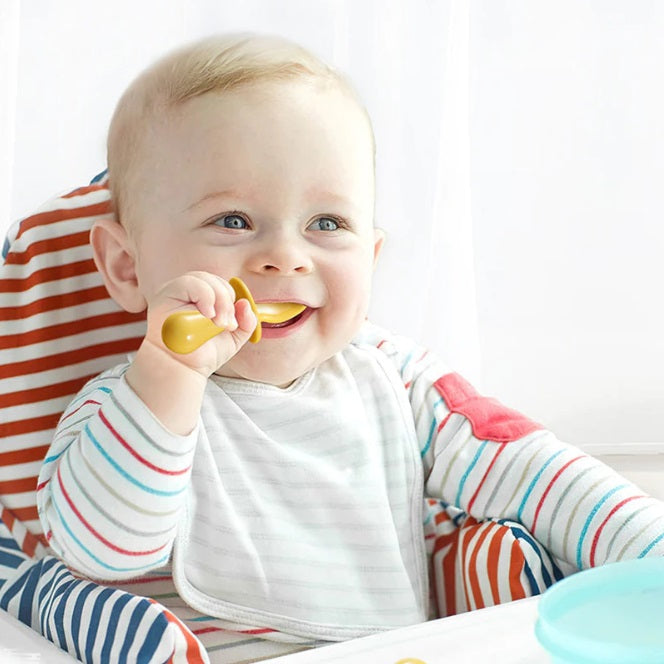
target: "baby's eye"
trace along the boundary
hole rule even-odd
[[[229,214],[220,217],[214,220],[214,223],[225,228],[233,229],[237,229],[239,230],[248,228],[248,225],[246,221],[242,216],[234,214]]]
[[[339,221],[333,218],[329,217],[320,217],[311,223],[309,227],[307,227],[311,230],[328,231],[333,231],[338,230],[341,226]]]

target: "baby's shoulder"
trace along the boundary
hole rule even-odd
[[[369,352],[377,352],[391,363],[401,373],[409,366],[411,370],[416,366],[421,365],[425,360],[427,365],[434,359],[439,362],[427,348],[411,338],[394,333],[370,322],[365,322],[359,332],[353,339],[350,345],[357,349],[363,349]]]

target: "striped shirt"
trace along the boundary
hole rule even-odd
[[[127,579],[172,563],[176,587],[187,603],[202,612],[244,624],[252,623],[303,636],[339,640],[426,619],[426,566],[423,560],[422,513],[423,496],[434,496],[479,518],[503,518],[521,521],[560,561],[579,569],[611,561],[664,553],[664,505],[646,496],[607,467],[494,400],[482,397],[430,353],[406,340],[367,325],[349,347],[285,390],[236,380],[211,378],[204,401],[199,427],[186,438],[165,431],[123,380],[126,364],[89,381],[64,414],[40,474],[38,508],[52,548],[73,568],[96,579]]]

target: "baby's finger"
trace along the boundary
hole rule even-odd
[[[233,289],[227,281],[216,275],[206,272],[195,272],[191,274],[206,284],[209,288],[212,295],[211,301],[200,302],[196,301],[194,302],[202,314],[209,318],[218,326],[232,330],[237,328],[237,324],[234,313],[234,305],[235,295]],[[205,305],[205,310],[201,307]]]

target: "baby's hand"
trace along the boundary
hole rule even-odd
[[[235,293],[227,281],[210,273],[201,271],[186,273],[167,283],[158,291],[148,304],[148,329],[146,340],[162,349],[180,363],[207,377],[231,359],[248,340],[258,323],[247,300],[235,301]],[[196,309],[224,331],[203,344],[200,348],[190,353],[184,354],[173,353],[165,346],[161,337],[161,330],[164,322],[168,316],[178,311]]]

